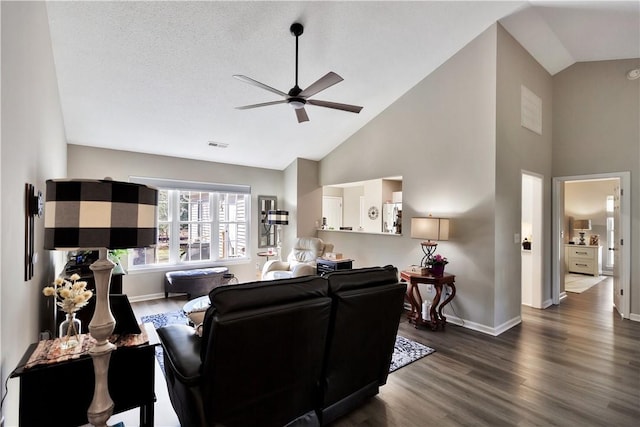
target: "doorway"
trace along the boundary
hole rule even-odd
[[[325,229],[334,229],[338,230],[342,226],[343,210],[342,197],[332,196],[323,196],[322,202],[323,222],[322,226],[327,228]],[[324,219],[326,219],[326,224],[324,220]]]
[[[565,294],[565,273],[568,273],[568,266],[567,250],[572,253],[571,249],[579,248],[581,238],[586,235],[584,248],[603,246],[601,256],[603,260],[609,256],[614,260],[611,272],[613,279],[613,305],[622,318],[629,318],[630,300],[630,203],[628,191],[630,180],[630,172],[619,172],[554,178],[553,182],[552,267],[552,302],[557,305]],[[614,200],[611,215],[606,210],[606,196],[594,193],[602,207],[597,210],[591,207],[593,200],[586,200],[568,209],[566,205],[567,186],[576,183],[583,185],[594,184],[605,181]],[[578,222],[584,230],[575,227]],[[596,241],[590,240],[592,236],[596,236]]]
[[[521,179],[521,236],[522,240],[521,253],[521,304],[536,308],[543,308],[543,264],[542,257],[544,244],[543,239],[543,180],[541,175],[523,171]]]

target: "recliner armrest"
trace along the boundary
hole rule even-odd
[[[311,275],[315,275],[316,273],[316,266],[308,263],[298,263],[292,267],[292,271],[293,275],[292,277],[298,277]]]
[[[162,345],[165,353],[165,360],[169,361],[172,370],[175,374],[179,381],[188,385],[194,385],[198,383],[200,379],[200,370],[202,362],[200,356],[201,338],[196,335],[195,331],[192,327],[185,325],[174,324],[162,327],[157,330]]]
[[[265,263],[263,267],[262,273],[263,277],[266,273],[276,270],[281,271],[286,271],[290,270],[290,263],[285,261],[274,260],[270,260]]]

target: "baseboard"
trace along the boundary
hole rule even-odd
[[[545,309],[553,305],[553,303],[552,299],[548,299],[548,300],[543,301],[542,305],[542,309]],[[566,298],[566,293],[565,296]]]
[[[457,317],[451,316],[447,314],[447,323],[453,324],[490,335],[497,336],[517,325],[522,322],[521,316],[517,316],[502,324],[496,327],[492,327],[467,320]]]
[[[156,293],[152,294],[133,296],[128,296],[129,301],[133,303],[134,302],[138,302],[164,298],[164,293]]]
[[[638,314],[630,313],[629,318],[629,320],[636,321],[636,322],[640,322],[640,314]]]
[[[567,293],[564,291],[560,293],[559,299],[562,300],[566,298],[567,298]]]

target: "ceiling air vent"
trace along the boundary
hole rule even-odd
[[[227,148],[229,144],[220,142],[213,141],[209,141],[208,144],[209,146],[219,148]]]

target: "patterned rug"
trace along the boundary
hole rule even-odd
[[[435,352],[435,349],[429,347],[401,336],[397,334],[391,365],[389,371],[391,373],[419,359]],[[181,310],[172,312],[163,313],[146,316],[141,316],[142,323],[152,323],[156,329],[169,324],[187,324],[187,317]],[[164,371],[163,349],[159,344],[156,348],[156,357],[161,367]]]

